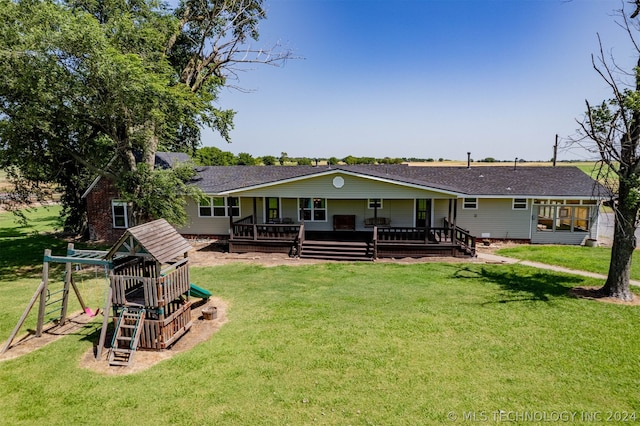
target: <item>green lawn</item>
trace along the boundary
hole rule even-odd
[[[123,376],[104,376],[78,367],[79,359],[96,341],[100,318],[80,334],[71,335],[30,354],[0,364],[0,424],[82,424],[279,425],[328,424],[332,425],[403,424],[408,425],[450,423],[448,412],[458,416],[459,424],[470,411],[492,419],[495,411],[575,412],[640,411],[638,366],[640,362],[640,327],[629,326],[640,321],[640,308],[606,304],[572,298],[566,292],[575,285],[597,285],[594,280],[514,265],[450,264],[414,264],[410,265],[333,263],[310,266],[265,267],[242,264],[192,269],[192,281],[228,301],[228,321],[210,340],[142,372]],[[38,276],[19,275],[0,279],[0,343],[7,337],[38,282]]]
[[[552,265],[557,265],[573,269],[582,270],[606,275],[608,272],[611,253],[611,249],[603,247],[565,246],[526,245],[515,247],[497,250],[497,254],[512,257],[519,259],[544,263]],[[640,280],[640,261],[636,253],[632,262],[631,275],[632,279]]]

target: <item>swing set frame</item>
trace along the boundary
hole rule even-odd
[[[66,256],[53,256],[50,249],[44,250],[42,280],[23,313],[5,345],[0,350],[0,355],[10,348],[13,341],[23,325],[28,315],[38,301],[39,303],[35,337],[41,337],[44,327],[49,289],[49,263],[65,263],[64,284],[60,301],[62,302],[61,313],[57,325],[62,327],[67,321],[67,310],[70,291],[72,288],[84,313],[90,315],[91,311],[86,305],[80,291],[73,278],[73,264],[97,265],[103,266],[110,272],[113,268],[112,260],[106,260],[107,251],[87,250],[76,250],[73,243],[68,243]],[[106,301],[107,306],[110,301]]]

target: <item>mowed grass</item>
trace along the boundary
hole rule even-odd
[[[67,243],[59,239],[52,233],[60,228],[59,220],[60,206],[57,205],[26,210],[22,211],[28,221],[25,226],[14,214],[9,212],[0,213],[0,282],[13,279],[17,276],[32,276],[41,270],[41,264],[45,248],[51,249],[56,254],[66,253],[66,247]]]
[[[598,285],[595,280],[544,271],[518,265],[448,264],[429,263],[408,265],[330,263],[311,266],[265,267],[243,264],[191,269],[191,280],[228,302],[228,321],[210,340],[142,372],[121,376],[104,376],[79,367],[79,361],[99,337],[100,316],[84,330],[22,357],[0,363],[0,424],[86,424],[99,425],[134,424],[227,425],[268,424],[325,424],[338,425],[450,423],[449,412],[463,419],[464,413],[477,412],[516,411],[576,412],[639,411],[637,366],[640,361],[640,328],[632,326],[640,320],[640,308],[572,298],[567,291],[575,285]],[[7,314],[0,315],[0,343],[7,338],[39,281],[39,277],[22,275],[0,279],[0,305]]]
[[[229,302],[229,320],[211,340],[141,373],[124,376],[102,376],[78,367],[79,359],[97,337],[99,323],[95,323],[85,332],[67,337],[26,356],[0,363],[0,417],[16,424],[120,424],[136,419],[136,424],[430,424],[446,422],[448,412],[511,410],[587,411],[640,410],[636,390],[640,382],[637,372],[640,349],[640,329],[629,326],[640,320],[640,309],[571,298],[566,293],[573,285],[594,284],[588,280],[519,266],[446,264],[391,265],[327,264],[314,266],[268,268],[242,265],[192,269],[192,280]],[[2,321],[0,338],[7,336],[10,327]],[[1,303],[18,302],[3,295]]]
[[[497,250],[496,254],[512,257],[519,259],[543,263],[551,265],[557,265],[572,269],[581,270],[607,275],[611,256],[611,249],[604,247],[564,246],[532,245],[522,245],[522,246],[506,248]],[[631,279],[640,280],[640,261],[638,253],[634,253],[631,269]]]

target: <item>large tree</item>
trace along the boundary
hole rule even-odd
[[[592,63],[594,68],[610,89],[612,94],[611,98],[594,106],[586,100],[587,114],[581,124],[582,137],[578,142],[599,155],[600,159],[599,177],[606,185],[614,196],[612,205],[615,213],[614,235],[608,276],[604,286],[600,290],[603,295],[629,301],[633,299],[629,284],[632,257],[637,244],[635,234],[638,224],[640,209],[640,47],[636,41],[636,36],[640,28],[637,19],[637,10],[630,15],[623,8],[619,13],[620,20],[619,24],[628,34],[636,61],[636,67],[624,71],[613,58],[606,56],[601,39],[599,54],[593,56]]]
[[[149,198],[150,188],[182,182],[190,175],[178,169],[172,178],[154,168],[155,153],[160,150],[194,152],[200,141],[200,129],[205,126],[214,128],[228,141],[234,112],[217,108],[218,93],[246,63],[279,64],[290,56],[290,52],[276,47],[267,50],[250,47],[258,37],[258,22],[266,17],[260,0],[182,0],[175,10],[153,0],[0,0],[0,165],[15,183],[17,199],[34,195],[45,196],[54,184],[62,190],[68,229],[82,223],[82,204],[79,197],[91,177],[100,174],[114,182],[132,204],[135,217],[141,220],[164,213],[151,208],[155,201]],[[161,197],[169,187],[150,192]]]

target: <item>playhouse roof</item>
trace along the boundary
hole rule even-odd
[[[160,263],[166,263],[179,258],[183,258],[188,251],[193,248],[165,219],[160,219],[127,229],[123,235],[107,254],[106,258],[111,259],[117,254],[144,255],[148,255],[152,257]]]

